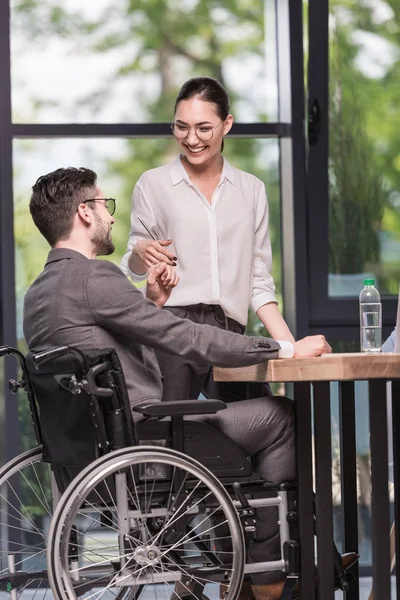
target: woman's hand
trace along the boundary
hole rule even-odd
[[[146,296],[161,308],[163,306],[170,296],[173,288],[179,283],[179,277],[176,272],[175,268],[166,264],[165,262],[161,262],[150,268],[148,275],[146,292]]]
[[[136,243],[132,250],[132,257],[137,256],[144,264],[148,269],[162,262],[163,262],[170,266],[176,266],[176,261],[177,259],[172,252],[165,249],[172,244],[172,240],[161,240],[157,241],[153,240],[141,240]]]
[[[294,358],[303,358],[319,356],[319,355],[332,352],[332,349],[326,339],[323,335],[314,335],[312,336],[308,336],[294,343]]]

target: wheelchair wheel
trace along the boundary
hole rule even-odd
[[[38,446],[22,454],[10,461],[0,469],[0,597],[15,600],[20,598],[24,592],[28,595],[36,595],[39,600],[49,589],[46,566],[47,534],[52,513],[51,486],[51,471],[49,465],[42,462],[42,448]]]
[[[201,600],[203,594],[213,600],[219,599],[219,582],[228,584],[227,600],[235,600],[239,592],[244,568],[244,540],[240,522],[229,495],[216,477],[194,459],[173,450],[151,446],[139,446],[115,451],[97,460],[78,475],[64,493],[57,507],[51,524],[47,554],[50,584],[56,599],[75,600],[79,597],[89,598],[111,594],[118,597],[132,600],[174,597],[175,584],[182,586],[192,600]],[[84,535],[75,534],[86,520],[91,524]],[[219,536],[219,525],[223,525],[224,539]],[[191,591],[201,588],[201,593]]]

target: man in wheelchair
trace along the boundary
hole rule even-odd
[[[315,356],[332,350],[323,336],[311,336],[292,344],[263,337],[248,337],[176,317],[169,311],[160,310],[179,281],[176,272],[163,262],[149,270],[145,296],[129,282],[120,269],[109,261],[95,260],[98,255],[110,255],[114,249],[110,232],[114,223],[115,200],[106,198],[98,187],[96,173],[86,168],[64,168],[39,178],[33,187],[30,209],[34,222],[51,247],[45,267],[27,292],[24,305],[24,333],[30,352],[40,352],[56,346],[69,346],[84,350],[114,348],[123,368],[133,418],[139,431],[147,421],[147,416],[182,415],[175,403],[157,413],[162,394],[162,380],[153,349],[158,349],[205,363],[229,367],[236,367],[258,363],[270,358]],[[211,408],[209,414],[202,414],[202,402],[188,403],[191,421],[201,421],[231,439],[251,461],[253,473],[275,486],[295,480],[294,434],[292,403],[288,398],[270,396],[242,401]],[[282,553],[276,508],[256,511],[254,528],[253,519],[246,519],[248,536],[247,560],[250,565],[270,561],[277,566],[275,570],[257,572],[249,568],[251,586],[245,581],[241,590],[234,591],[227,570],[225,587],[220,577],[222,598],[237,599],[276,600],[285,597],[285,569],[279,566]],[[236,552],[232,541],[225,549],[222,539],[230,518],[220,520],[214,532],[213,548],[220,548],[221,557]],[[192,591],[200,581],[188,576],[188,582],[176,581],[175,597],[202,598]],[[149,564],[150,558],[156,565],[159,549],[148,550],[146,557],[135,547],[135,564]],[[243,493],[237,488],[236,495],[241,512],[248,510],[254,516]],[[174,560],[184,560],[177,554]]]

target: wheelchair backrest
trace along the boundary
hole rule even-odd
[[[30,352],[26,359],[27,370],[39,409],[39,414],[43,443],[43,460],[57,466],[70,466],[82,468],[94,460],[102,453],[98,443],[103,435],[106,439],[110,432],[107,421],[104,417],[112,408],[110,398],[96,398],[91,394],[76,385],[88,376],[78,356],[70,354],[55,358],[37,367]],[[98,376],[96,384],[105,388],[112,388],[118,400],[120,409],[124,414],[124,423],[126,443],[131,445],[135,443],[132,420],[123,372],[116,353],[112,348],[100,351],[92,350],[85,352],[90,366],[94,366],[104,362],[108,368]],[[97,404],[101,411],[96,415]]]

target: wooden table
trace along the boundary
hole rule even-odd
[[[393,451],[395,494],[394,517],[400,524],[400,391],[400,354],[379,354],[375,355],[350,353],[325,355],[308,359],[280,359],[242,368],[214,368],[214,378],[218,381],[294,382],[298,485],[298,514],[302,571],[301,598],[316,600],[314,573],[313,474],[316,488],[315,506],[317,539],[318,599],[334,600],[333,571],[333,546],[326,541],[333,539],[332,471],[330,396],[330,382],[339,381],[339,408],[342,504],[343,516],[343,552],[358,551],[355,421],[354,380],[368,380],[368,390],[370,425],[371,471],[372,567],[375,598],[379,600],[390,600],[390,560],[389,537],[390,524],[388,482],[388,446],[386,380],[392,380]],[[359,600],[358,581],[345,593],[346,600]],[[397,569],[396,585],[397,597],[400,600],[400,569]],[[400,536],[396,541],[396,554],[400,557]],[[313,442],[315,455],[315,469],[313,463]]]

